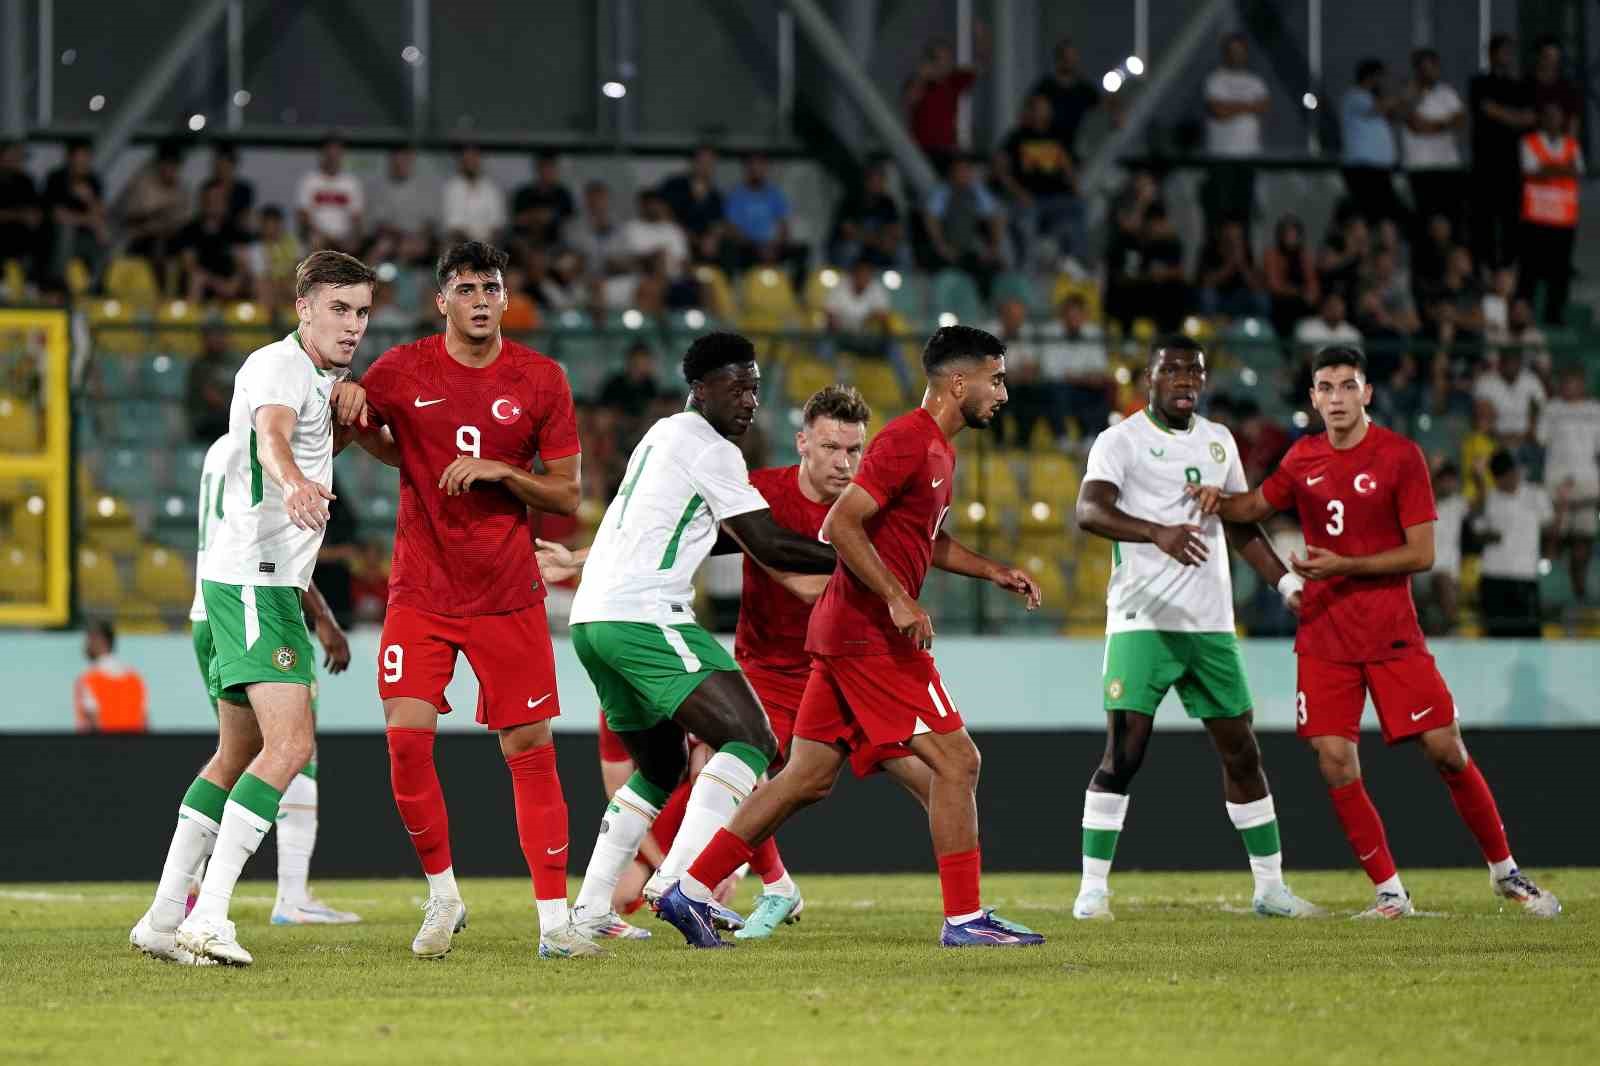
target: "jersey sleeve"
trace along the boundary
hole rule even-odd
[[[868,493],[881,508],[900,495],[911,480],[924,466],[927,446],[919,439],[915,439],[904,433],[885,430],[868,448],[854,483]]]
[[[276,345],[256,351],[248,358],[236,375],[235,389],[245,397],[252,417],[259,408],[270,405],[285,406],[299,413],[311,390],[314,371],[306,354],[291,345]]]
[[[396,349],[390,349],[377,359],[359,379],[359,384],[366,390],[368,407],[378,415],[380,425],[387,424],[395,420],[394,399],[398,392],[397,375],[394,368],[395,358],[393,354]]]
[[[1419,447],[1406,440],[1397,467],[1396,511],[1402,529],[1437,520],[1437,512],[1427,464]]]
[[[1296,482],[1293,470],[1298,464],[1298,445],[1291,448],[1277,467],[1261,484],[1260,490],[1265,500],[1278,512],[1292,512],[1295,508],[1295,488]]]
[[[768,509],[768,503],[750,482],[748,469],[742,454],[734,444],[725,443],[708,448],[689,471],[690,479],[697,492],[706,503],[714,520],[719,522],[742,514]]]
[[[1225,442],[1224,446],[1228,456],[1228,465],[1225,473],[1223,487],[1224,491],[1231,494],[1248,492],[1248,484],[1236,442],[1231,433],[1224,426],[1223,433]]]
[[[537,449],[541,459],[546,462],[577,455],[581,450],[572,392],[566,376],[558,367],[550,366],[539,395],[545,414],[538,430]]]
[[[1127,471],[1126,453],[1121,443],[1124,433],[1100,433],[1092,444],[1086,465],[1083,481],[1104,481],[1122,488]]]

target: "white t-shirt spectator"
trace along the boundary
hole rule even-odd
[[[446,232],[463,234],[471,240],[490,241],[507,222],[507,209],[505,193],[493,181],[481,174],[475,180],[458,173],[445,182],[443,193],[443,221]]]
[[[375,223],[380,226],[392,227],[406,233],[423,233],[434,219],[441,197],[437,181],[426,179],[414,172],[411,177],[402,182],[396,182],[386,177],[380,180],[372,197]]]
[[[1206,124],[1208,154],[1217,156],[1240,157],[1259,156],[1262,150],[1260,116],[1254,113],[1240,113],[1225,119],[1218,119],[1208,114]],[[1218,68],[1209,75],[1204,84],[1204,98],[1209,103],[1256,103],[1268,99],[1266,82],[1252,71]]]
[[[1570,478],[1573,482],[1574,500],[1591,502],[1600,496],[1600,442],[1600,400],[1587,398],[1576,401],[1554,399],[1542,410],[1538,430],[1538,439],[1547,449],[1544,484],[1553,490]]]
[[[1402,123],[1401,134],[1405,165],[1410,171],[1457,167],[1462,162],[1454,130],[1424,134],[1415,132]],[[1421,96],[1416,105],[1415,112],[1419,117],[1432,122],[1447,122],[1463,111],[1463,104],[1456,90],[1443,82],[1438,82]]]
[[[1507,383],[1501,373],[1486,373],[1479,378],[1474,389],[1475,399],[1488,401],[1496,411],[1495,433],[1502,436],[1523,435],[1530,433],[1531,423],[1530,406],[1534,404],[1543,407],[1548,399],[1542,383],[1531,370],[1524,368],[1513,382]]]
[[[345,170],[331,176],[317,169],[302,177],[297,188],[296,201],[298,208],[306,212],[313,229],[335,240],[346,240],[355,236],[357,220],[365,211],[364,187],[359,179]]]
[[[1477,523],[1480,532],[1494,532],[1501,535],[1496,542],[1485,547],[1482,553],[1482,573],[1484,577],[1520,580],[1537,580],[1540,555],[1540,533],[1554,518],[1554,508],[1551,499],[1542,487],[1522,482],[1514,493],[1504,493],[1491,486],[1484,503],[1484,511]]]
[[[1041,376],[1048,380],[1056,380],[1105,374],[1109,368],[1104,337],[1099,327],[1093,324],[1085,324],[1077,337],[1069,339],[1062,324],[1056,321],[1043,331],[1045,340],[1040,361]]]
[[[1438,500],[1435,505],[1437,516],[1434,532],[1434,563],[1430,572],[1446,574],[1457,579],[1460,575],[1463,525],[1468,516],[1469,506],[1465,497],[1458,493]]]
[[[640,219],[634,219],[623,225],[623,242],[629,254],[643,259],[659,252],[666,253],[668,275],[675,277],[680,274],[689,254],[688,243],[682,229],[673,221],[650,222]]]
[[[1347,321],[1330,327],[1319,315],[1301,320],[1297,325],[1295,331],[1295,341],[1303,347],[1319,347],[1337,344],[1359,344],[1363,335]]]
[[[860,332],[872,316],[889,312],[891,304],[888,291],[880,281],[875,278],[860,293],[856,292],[852,283],[847,279],[843,279],[829,291],[824,301],[824,309],[842,331],[851,332]]]

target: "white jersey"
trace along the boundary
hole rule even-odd
[[[1234,619],[1229,554],[1221,520],[1217,516],[1201,517],[1196,503],[1185,494],[1187,484],[1215,485],[1232,494],[1248,490],[1236,443],[1227,428],[1195,414],[1187,431],[1174,432],[1157,423],[1145,409],[1097,435],[1089,455],[1084,481],[1106,481],[1120,488],[1119,508],[1133,517],[1166,525],[1189,524],[1201,526],[1208,553],[1206,561],[1198,566],[1184,566],[1151,543],[1114,543],[1114,568],[1108,585],[1106,633],[1129,631],[1234,632]]]
[[[622,621],[672,625],[694,621],[692,578],[717,541],[719,522],[741,514],[767,509],[768,503],[749,482],[747,465],[739,449],[715,430],[699,412],[687,411],[660,420],[646,433],[632,453],[621,489],[607,508],[591,548],[571,610],[570,622]]]
[[[333,426],[329,395],[344,372],[318,370],[300,344],[296,334],[252,352],[236,374],[229,423],[229,453],[223,481],[223,517],[208,529],[207,548],[199,575],[205,580],[238,585],[308,587],[323,537],[323,529],[301,530],[288,519],[281,490],[262,469],[253,418],[260,407],[271,405],[287,406],[298,414],[289,444],[295,462],[304,476],[332,490],[333,479]]]
[[[211,444],[204,458],[198,500],[198,536],[195,566],[195,593],[189,617],[192,622],[207,621],[207,615],[201,589],[201,573],[206,559],[208,535],[223,516],[223,495],[229,457],[230,437],[225,435]]]

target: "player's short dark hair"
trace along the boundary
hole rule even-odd
[[[1489,470],[1492,477],[1499,478],[1517,468],[1517,461],[1509,450],[1503,448],[1495,451],[1489,461]]]
[[[830,384],[814,393],[806,402],[803,409],[803,424],[809,427],[819,418],[827,417],[843,423],[865,423],[870,420],[871,409],[856,387],[839,384]]]
[[[1353,346],[1341,345],[1326,346],[1318,351],[1313,361],[1312,374],[1325,368],[1341,366],[1352,367],[1365,377],[1367,373],[1367,360],[1363,352]]]
[[[940,372],[952,363],[964,360],[981,360],[991,357],[1004,357],[1006,347],[996,336],[972,326],[954,325],[940,327],[929,337],[922,354],[922,367],[930,375]]]
[[[296,298],[306,298],[317,285],[328,285],[336,287],[361,284],[376,285],[376,273],[362,261],[345,253],[329,250],[312,252],[299,265],[296,272]]]
[[[1374,57],[1368,57],[1359,61],[1356,68],[1355,79],[1357,85],[1375,74],[1381,74],[1384,70],[1384,65],[1382,61]]]
[[[100,636],[105,642],[108,649],[114,649],[116,640],[115,630],[111,621],[106,619],[96,619],[89,622],[86,628],[92,634]]]
[[[1198,341],[1184,333],[1177,332],[1161,335],[1153,340],[1149,349],[1147,364],[1153,366],[1161,351],[1181,351],[1192,352],[1203,358],[1205,354],[1204,346]]]
[[[435,272],[436,288],[442,293],[451,276],[465,272],[486,275],[505,271],[509,262],[509,254],[485,242],[479,241],[465,241],[449,246],[437,260]]]
[[[682,373],[685,381],[691,385],[726,367],[753,365],[756,361],[755,347],[750,340],[742,335],[727,331],[716,331],[697,338],[686,351],[682,360]]]

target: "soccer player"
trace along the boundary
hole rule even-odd
[[[501,336],[506,253],[475,240],[448,247],[436,263],[436,308],[446,318],[445,332],[385,351],[363,377],[368,403],[398,452],[400,495],[393,566],[378,669],[395,803],[423,867],[430,890],[412,952],[419,958],[442,958],[467,919],[451,856],[446,805],[432,757],[439,715],[452,712],[445,695],[459,653],[465,655],[479,683],[476,721],[495,731],[512,779],[518,838],[531,873],[540,929],[539,958],[597,955],[599,949],[572,926],[567,899],[568,814],[557,771],[550,721],[560,713],[554,659],[529,525],[529,508],[570,515],[579,504],[580,456],[572,396],[565,374],[554,361]],[[531,470],[537,455],[544,472]]]
[[[1080,528],[1113,541],[1115,566],[1108,586],[1103,698],[1107,719],[1107,747],[1084,796],[1082,879],[1072,913],[1076,919],[1110,919],[1108,875],[1129,804],[1129,790],[1150,742],[1155,713],[1169,689],[1176,687],[1187,715],[1202,721],[1221,759],[1227,815],[1241,834],[1254,878],[1253,909],[1262,916],[1307,917],[1322,911],[1291,893],[1283,881],[1278,822],[1252,726],[1252,702],[1235,633],[1228,549],[1230,545],[1295,608],[1302,583],[1279,560],[1259,528],[1200,517],[1185,486],[1210,483],[1238,493],[1248,489],[1238,451],[1229,429],[1196,413],[1207,379],[1205,351],[1189,337],[1175,335],[1155,340],[1150,351],[1147,407],[1096,436],[1075,511]]]
[[[1489,867],[1492,891],[1540,917],[1554,917],[1561,909],[1556,897],[1535,885],[1515,864],[1492,792],[1462,741],[1454,700],[1425,644],[1410,591],[1409,575],[1427,571],[1433,563],[1435,507],[1426,462],[1416,443],[1369,420],[1365,411],[1372,398],[1364,354],[1349,346],[1323,348],[1314,359],[1311,399],[1327,430],[1297,441],[1274,472],[1253,492],[1224,492],[1216,486],[1191,487],[1203,510],[1231,522],[1256,523],[1279,511],[1296,511],[1307,543],[1306,558],[1290,557],[1291,568],[1306,581],[1296,648],[1298,657],[1297,730],[1312,746],[1342,828],[1376,890],[1375,904],[1356,917],[1392,920],[1413,914],[1413,904],[1398,874],[1380,818],[1362,783],[1357,744],[1364,703],[1370,693],[1386,743],[1415,740],[1445,782],[1457,811],[1476,840]]]
[[[318,768],[314,752],[311,760],[293,777],[280,802],[277,820],[278,878],[277,891],[271,920],[273,924],[349,924],[361,921],[358,915],[335,909],[309,895],[307,881],[318,828]],[[209,527],[222,515],[230,438],[224,435],[211,445],[203,460],[199,500],[195,595],[190,615],[193,642],[200,674],[215,714],[219,696],[212,671],[215,649],[198,574],[205,562]],[[332,674],[343,673],[352,658],[347,638],[313,581],[301,596],[302,604],[327,658],[323,666]],[[314,681],[311,687],[311,710],[315,720],[317,705],[317,686]]]
[[[300,594],[307,588],[327,521],[336,444],[330,395],[347,372],[367,325],[376,275],[364,264],[345,254],[322,250],[307,257],[296,270],[297,331],[252,353],[235,376],[222,516],[208,532],[207,554],[200,575],[213,648],[219,716],[219,749],[186,792],[154,902],[130,934],[130,943],[147,953],[182,962],[206,959],[238,966],[253,962],[227,915],[231,896],[242,869],[276,819],[284,791],[314,754],[311,696],[315,670]],[[206,870],[193,911],[183,917],[188,884],[204,861]]]
[[[613,892],[650,826],[687,769],[686,732],[715,749],[692,785],[683,821],[659,872],[670,882],[749,796],[779,750],[761,703],[727,650],[694,621],[692,578],[723,532],[761,564],[783,573],[826,575],[835,563],[829,546],[782,527],[753,485],[736,441],[748,430],[759,404],[760,374],[749,339],[720,331],[697,338],[683,356],[682,371],[690,391],[688,410],[656,422],[633,450],[621,488],[602,518],[570,614],[573,646],[596,688],[609,728],[621,738],[638,769],[610,798],[577,901],[581,917],[610,922]],[[729,911],[725,923],[741,924]]]
[[[985,428],[1006,400],[1004,347],[994,336],[972,327],[952,326],[937,329],[922,352],[928,385],[920,408],[890,422],[870,444],[857,477],[830,510],[821,533],[838,551],[838,566],[811,615],[805,644],[813,662],[798,714],[790,757],[782,772],[744,804],[661,900],[659,913],[681,931],[690,945],[707,948],[730,946],[714,931],[708,907],[713,889],[798,809],[826,797],[847,759],[880,763],[894,755],[919,757],[931,771],[927,807],[945,906],[940,942],[947,947],[1040,945],[1044,937],[982,909],[976,792],[980,756],[928,652],[934,637],[933,621],[916,601],[929,566],[990,581],[1038,606],[1039,590],[1028,574],[972,552],[940,529],[951,504],[955,453],[950,439],[964,427]]]

